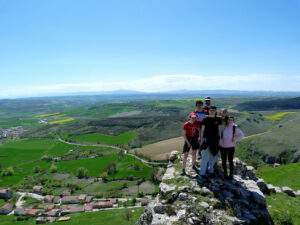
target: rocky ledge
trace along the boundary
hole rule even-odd
[[[166,225],[193,224],[209,224],[213,225],[218,224],[273,224],[269,213],[266,206],[266,199],[261,189],[265,188],[264,183],[253,174],[253,167],[248,166],[239,160],[235,159],[235,166],[237,174],[235,175],[233,180],[224,180],[221,168],[217,165],[215,177],[210,177],[206,182],[197,182],[197,175],[191,168],[190,158],[186,169],[188,176],[180,176],[181,162],[178,152],[172,152],[169,165],[159,187],[159,194],[154,201],[150,203],[136,225],[157,225],[162,224]]]

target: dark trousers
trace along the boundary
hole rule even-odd
[[[233,158],[235,150],[235,148],[234,147],[228,148],[222,148],[221,146],[220,151],[221,151],[222,165],[224,172],[225,175],[227,175],[227,166],[226,161],[227,163],[227,157],[228,159],[230,171],[230,175],[233,175]]]

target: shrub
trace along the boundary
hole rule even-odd
[[[125,214],[126,215],[124,215],[126,220],[129,221],[130,221],[130,220],[132,217],[132,213],[130,209],[126,209]]]
[[[41,170],[42,169],[38,166],[34,167],[33,173],[34,172],[35,173],[39,173]]]
[[[104,172],[101,172],[100,176],[105,183],[107,180],[107,174],[108,176],[107,172],[103,171]]]
[[[138,195],[139,199],[140,198],[144,197],[144,193],[143,192],[139,192]]]
[[[50,168],[50,172],[52,173],[56,173],[57,172],[57,168],[53,163]]]
[[[77,176],[80,180],[82,178],[87,178],[88,176],[88,170],[84,169],[86,168],[81,167],[77,169]]]
[[[53,157],[50,155],[43,155],[41,158],[41,160],[52,161]]]
[[[3,176],[13,176],[14,174],[14,169],[11,167],[7,167],[9,168],[4,169],[1,174]]]

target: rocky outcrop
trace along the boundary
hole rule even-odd
[[[263,180],[258,180],[253,172],[254,168],[248,166],[239,160],[235,158],[235,166],[237,166],[237,173],[233,180],[223,180],[223,173],[219,166],[215,170],[216,176],[212,177],[205,181],[197,180],[197,174],[190,169],[190,158],[186,169],[188,176],[180,176],[180,162],[172,155],[173,162],[170,162],[163,180],[159,187],[159,194],[154,201],[150,202],[144,213],[140,218],[136,225],[156,225],[163,224],[167,225],[180,224],[251,224],[273,224],[266,206],[266,200],[263,193],[270,189]]]

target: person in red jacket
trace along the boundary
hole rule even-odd
[[[187,158],[191,147],[192,147],[192,168],[196,170],[197,170],[195,163],[196,163],[196,157],[197,151],[199,148],[200,125],[197,121],[197,116],[195,113],[191,113],[189,117],[189,121],[184,123],[183,127],[183,131],[185,142],[184,141],[183,152],[184,156],[183,161],[183,163],[181,175],[186,175],[185,171]]]

